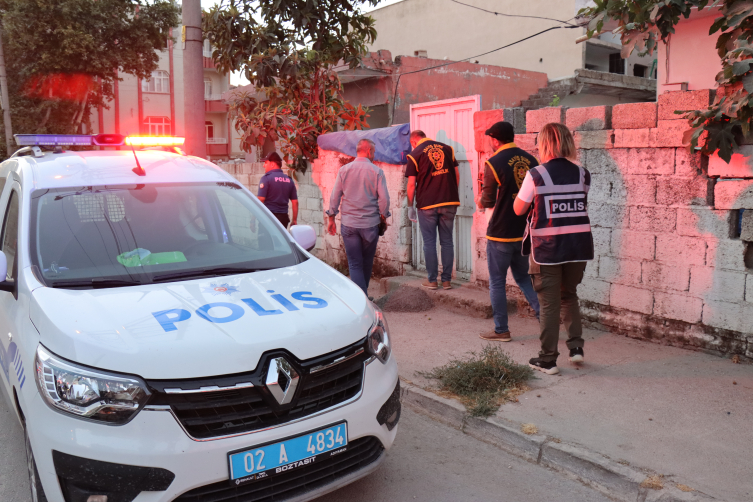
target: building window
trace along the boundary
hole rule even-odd
[[[205,99],[211,99],[212,91],[212,82],[210,78],[206,77],[204,79],[204,89]]]
[[[617,74],[625,74],[625,60],[622,58],[620,53],[613,53],[609,55],[609,72]]]
[[[206,139],[209,140],[214,138],[214,124],[210,121],[206,121],[205,123]]]
[[[169,93],[169,76],[168,72],[161,70],[157,70],[152,73],[150,80],[142,80],[142,92],[163,93]]]
[[[644,65],[636,64],[635,64],[633,68],[633,75],[637,77],[640,77],[647,78],[648,67]]]
[[[154,136],[170,136],[172,133],[170,119],[166,117],[146,117],[144,122],[146,134]]]

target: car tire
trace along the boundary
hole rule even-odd
[[[31,491],[31,502],[47,502],[47,498],[44,492],[39,475],[33,452],[31,446],[28,434],[24,427],[24,432],[25,446],[27,458],[27,466]]]

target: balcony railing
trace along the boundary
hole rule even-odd
[[[222,94],[220,93],[205,93],[205,100],[210,101],[221,101],[222,99]]]
[[[215,137],[213,138],[207,138],[206,140],[206,144],[227,144],[227,138],[221,138]]]

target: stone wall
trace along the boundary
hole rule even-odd
[[[326,233],[324,210],[327,208],[337,173],[340,167],[354,160],[352,157],[332,151],[320,150],[318,159],[313,162],[305,174],[287,171],[295,179],[299,200],[299,210],[298,223],[313,226],[318,236],[316,246],[312,252],[316,256],[344,273],[347,271],[347,263],[340,233],[340,215],[336,218],[338,229],[337,235],[331,236]],[[401,275],[410,269],[411,227],[408,219],[405,192],[404,165],[378,164],[385,174],[391,199],[391,216],[388,220],[389,227],[384,236],[380,238],[374,265],[374,276],[390,276]],[[257,195],[260,180],[264,173],[263,163],[223,163],[218,165]]]
[[[683,135],[689,125],[673,111],[706,108],[713,97],[713,90],[668,92],[659,96],[658,103],[641,103],[573,109],[551,108],[527,112],[527,133],[516,137],[516,144],[536,155],[536,137],[543,124],[554,121],[564,122],[575,134],[580,163],[592,173],[589,207],[597,257],[588,265],[585,278],[579,290],[585,317],[594,325],[631,336],[753,359],[753,267],[753,219],[753,207],[753,147],[744,147],[729,164],[691,152],[683,144]],[[478,281],[485,261],[479,241],[476,267]],[[489,155],[490,146],[483,141],[475,145],[484,157]],[[488,116],[477,122],[490,122]]]

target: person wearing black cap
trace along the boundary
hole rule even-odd
[[[479,208],[493,208],[487,230],[487,261],[489,269],[489,287],[495,325],[495,329],[479,336],[485,340],[508,342],[512,340],[508,324],[506,289],[507,270],[511,269],[513,277],[538,317],[539,313],[539,303],[528,272],[528,258],[522,255],[522,244],[526,227],[526,215],[518,216],[512,207],[521,185],[529,169],[538,165],[537,159],[514,144],[514,128],[509,122],[496,122],[484,133],[490,137],[494,153],[485,164],[483,179],[483,188],[476,201]]]
[[[298,207],[297,190],[295,184],[290,177],[283,173],[282,168],[282,159],[275,151],[267,155],[263,158],[265,171],[265,175],[261,178],[257,197],[277,218],[286,229],[291,222],[288,213],[288,203],[292,202],[292,226],[297,224]]]

